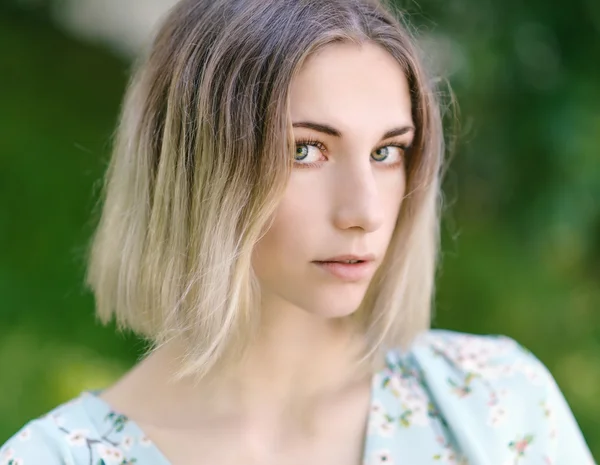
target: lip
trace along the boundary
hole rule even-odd
[[[373,254],[362,255],[346,254],[347,255],[342,255],[329,258],[322,260],[314,261],[318,263],[327,262],[338,262],[350,260],[359,260],[365,262],[370,262],[374,261],[375,257]]]
[[[344,281],[353,282],[361,281],[372,275],[374,270],[374,255],[343,255],[322,261],[313,261],[313,263],[326,273]],[[347,260],[361,260],[361,262],[352,264],[342,263]]]
[[[322,270],[330,275],[347,282],[354,282],[361,281],[369,277],[373,273],[374,265],[373,261],[360,262],[362,263],[351,264],[336,262],[312,262]]]

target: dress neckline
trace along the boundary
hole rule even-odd
[[[138,437],[145,448],[152,456],[156,457],[157,463],[152,465],[172,465],[168,458],[137,423],[115,409],[110,404],[100,397],[102,390],[86,390],[81,393],[81,398],[85,409],[95,413],[91,416],[104,418],[110,415],[122,418],[124,423],[123,427],[120,434]],[[377,396],[376,391],[379,387],[379,376],[375,372],[371,377],[369,400],[369,406],[366,425],[366,430],[362,440],[362,451],[361,464],[365,463],[370,449],[370,431],[373,418],[374,404]],[[96,414],[100,411],[100,415]]]

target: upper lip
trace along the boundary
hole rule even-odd
[[[329,258],[322,260],[315,260],[318,262],[339,262],[351,260],[366,261],[373,261],[375,258],[373,254],[359,255],[349,254],[341,255]]]

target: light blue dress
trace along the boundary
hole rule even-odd
[[[386,368],[373,377],[371,406],[364,446],[364,464],[438,465],[443,464],[499,465],[593,465],[594,461],[568,405],[547,369],[533,355],[511,339],[503,336],[478,336],[433,329],[422,336],[406,354],[396,350],[388,352]],[[76,398],[26,425],[0,449],[0,465],[131,465],[170,465],[167,459],[136,424],[112,409],[93,392],[85,392]],[[202,464],[202,456],[195,463]]]

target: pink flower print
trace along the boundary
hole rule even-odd
[[[0,463],[4,464],[9,462],[10,460],[14,458],[14,451],[12,448],[8,448],[4,450],[0,456]]]
[[[523,374],[528,380],[531,384],[536,386],[540,386],[544,385],[547,380],[547,378],[539,366],[527,361],[519,360],[514,366],[515,371]]]
[[[478,358],[477,354],[470,353],[472,354],[468,354],[458,355],[457,361],[464,372],[478,372],[486,365],[482,360]]]
[[[379,434],[384,437],[391,437],[394,430],[393,423],[385,422],[380,424],[379,430]]]
[[[130,436],[124,436],[122,440],[121,439],[120,447],[121,447],[126,450],[130,450],[134,443],[134,438]]]
[[[390,378],[388,383],[388,387],[393,396],[397,398],[401,398],[405,396],[410,392],[407,383],[395,376]]]
[[[374,400],[371,406],[368,428],[368,435],[380,435],[380,424],[387,422],[385,409],[382,403],[378,400]],[[384,432],[385,434],[385,427]]]
[[[67,441],[70,446],[77,447],[82,447],[87,445],[87,437],[89,433],[87,430],[75,430],[71,431],[67,437]]]
[[[65,420],[61,415],[57,414],[52,414],[51,417],[54,423],[59,427],[64,427],[65,425]]]
[[[28,441],[31,437],[31,430],[28,428],[24,428],[18,435],[18,439],[22,442]]]
[[[8,448],[2,452],[2,455],[0,455],[0,464],[5,465],[23,465],[23,460],[20,458],[15,457],[13,448]]]
[[[526,440],[522,440],[517,442],[516,442],[514,447],[516,451],[520,454],[523,454],[529,444],[530,443]]]
[[[376,434],[383,437],[391,437],[395,430],[394,424],[394,420],[386,415],[381,418],[377,420],[376,427]]]
[[[514,342],[509,339],[497,339],[489,340],[485,338],[473,336],[461,336],[453,340],[450,344],[442,338],[433,338],[431,345],[434,352],[439,355],[450,359],[465,372],[475,373],[486,378],[494,378],[503,377],[506,369],[507,365],[503,364],[498,364],[492,361],[501,354],[514,348]]]
[[[503,365],[499,368],[500,376],[504,377],[508,377],[513,375],[513,367],[510,365]]]
[[[493,427],[497,427],[504,423],[507,417],[507,413],[505,409],[500,405],[495,405],[490,408],[488,419],[488,425]]]
[[[509,449],[517,453],[517,457],[521,457],[525,455],[526,450],[529,445],[533,440],[533,435],[529,434],[520,439],[517,439],[509,443]]]
[[[469,385],[470,378],[464,385],[460,385],[450,378],[448,378],[448,382],[452,388],[451,391],[458,396],[458,397],[463,398],[467,396],[471,393],[472,389]]]
[[[100,458],[104,460],[106,464],[107,463],[116,463],[120,464],[124,460],[124,456],[122,452],[118,449],[114,447],[107,446],[103,444],[99,444],[96,449]]]
[[[377,416],[382,415],[384,412],[384,407],[380,400],[376,400],[378,399],[374,400],[371,406],[371,414]]]
[[[457,460],[456,453],[449,448],[446,447],[442,452],[437,454],[433,456],[433,459],[447,465],[457,465]]]
[[[415,393],[407,397],[404,405],[403,406],[407,411],[401,416],[409,423],[404,425],[405,426],[413,425],[424,426],[428,426],[430,423],[428,399]]]
[[[412,410],[412,414],[410,418],[413,425],[422,426],[424,427],[430,425],[430,420],[426,406],[415,406]]]

